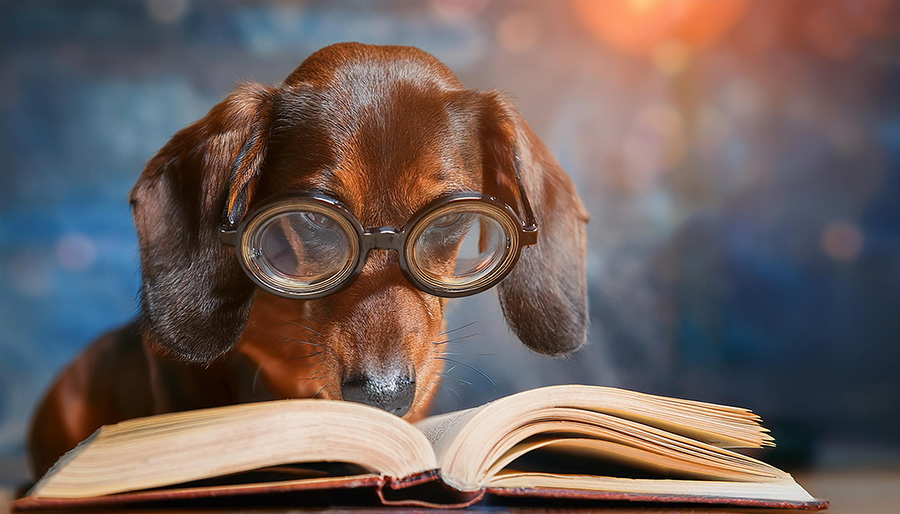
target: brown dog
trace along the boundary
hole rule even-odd
[[[438,384],[443,362],[439,357],[447,296],[422,285],[428,279],[409,271],[412,253],[388,250],[404,232],[383,227],[407,227],[410,218],[435,199],[467,192],[483,193],[492,204],[527,218],[532,206],[539,233],[534,246],[526,246],[498,289],[506,321],[528,348],[550,355],[561,355],[580,347],[586,339],[585,209],[566,174],[503,94],[464,89],[452,72],[431,55],[411,47],[338,44],[315,52],[278,87],[244,84],[197,122],[177,133],[148,164],[131,193],[143,275],[141,315],[137,321],[100,338],[60,375],[35,415],[30,441],[32,472],[39,477],[63,454],[102,425],[151,414],[276,398],[313,397],[362,401],[413,419],[423,416]],[[334,230],[334,220],[355,219],[365,228],[358,237],[373,244],[346,254],[360,256],[354,271],[338,288],[306,297],[260,285],[248,270],[262,253],[245,252],[219,240],[254,211],[286,193],[312,193],[339,201],[346,215],[308,210],[298,215],[306,230]],[[304,234],[283,224],[275,229],[295,268],[302,259],[319,264],[298,249]],[[462,218],[451,213],[435,220],[428,230],[449,230]],[[479,244],[482,251],[489,241],[482,235]],[[341,237],[352,240],[350,228]]]

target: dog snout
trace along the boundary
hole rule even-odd
[[[342,382],[342,395],[344,400],[370,405],[384,410],[398,416],[403,416],[410,410],[415,396],[415,377],[410,373],[379,374],[359,374],[346,377]]]

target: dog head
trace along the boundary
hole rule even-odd
[[[506,97],[499,93],[466,90],[450,70],[431,55],[414,48],[339,43],[314,53],[276,88],[245,83],[196,123],[178,132],[150,161],[130,195],[141,251],[143,336],[156,346],[186,360],[201,363],[215,359],[239,343],[249,348],[275,325],[287,325],[291,334],[281,336],[309,345],[316,355],[314,380],[322,397],[359,400],[399,414],[421,410],[438,380],[442,366],[438,354],[446,299],[420,291],[405,278],[395,250],[370,250],[357,277],[343,290],[322,298],[302,300],[282,298],[259,290],[241,268],[234,248],[220,244],[219,225],[240,222],[256,206],[286,192],[320,192],[339,200],[364,227],[403,227],[424,204],[449,193],[465,191],[483,192],[518,210],[522,205],[519,176],[540,230],[537,244],[523,249],[518,263],[497,287],[506,322],[529,348],[548,355],[563,355],[581,346],[586,338],[585,210],[569,178]],[[282,396],[307,396],[297,390],[281,389]]]

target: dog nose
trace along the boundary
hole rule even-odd
[[[363,375],[356,375],[345,378],[342,384],[342,395],[344,400],[375,406],[398,416],[403,416],[410,410],[415,394],[415,378],[404,373],[391,376]]]

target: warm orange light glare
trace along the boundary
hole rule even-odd
[[[617,50],[636,56],[652,56],[660,44],[675,42],[690,50],[702,49],[716,42],[735,25],[747,8],[749,0],[616,0],[612,1],[572,0],[572,4],[581,20],[596,37]]]

